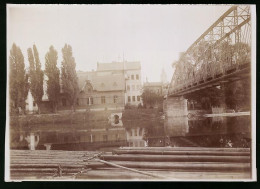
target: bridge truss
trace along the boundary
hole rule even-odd
[[[246,72],[248,77],[248,72],[250,72],[251,56],[251,21],[250,6],[244,5],[239,5],[237,6],[233,6],[227,11],[211,26],[189,47],[185,53],[183,53],[178,61],[173,63],[174,73],[168,91],[168,96],[178,96],[198,90],[201,86],[205,88],[213,85],[206,85],[208,84],[215,84],[220,82],[224,79],[229,77],[238,78],[238,75],[242,76]]]

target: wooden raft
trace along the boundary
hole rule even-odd
[[[174,147],[124,147],[113,151],[113,153],[107,153],[94,157],[99,152],[51,151],[11,151],[11,177],[16,178],[24,178],[25,175],[50,179],[58,179],[67,176],[68,179],[107,180],[163,180],[176,180],[203,179],[249,179],[251,167],[250,148],[212,148],[190,147],[172,148]],[[52,176],[60,165],[62,169],[62,177],[54,177]]]

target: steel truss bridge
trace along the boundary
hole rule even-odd
[[[223,83],[239,80],[250,76],[251,54],[251,21],[250,6],[242,5],[233,6],[227,11],[212,25],[181,55],[179,60],[173,63],[174,73],[170,85],[169,84],[168,96],[179,96],[191,93],[200,90],[220,85]]]

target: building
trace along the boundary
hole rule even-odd
[[[122,61],[122,62],[102,63],[97,63],[97,74],[100,75],[122,74],[124,75],[125,81],[125,104],[136,106],[140,104],[142,104],[141,95],[142,84],[141,81],[141,66],[140,62],[134,62]]]
[[[162,93],[163,89],[163,83],[161,82],[148,82],[148,81],[144,83],[143,86],[144,89],[148,89],[150,91],[159,95],[160,96],[161,96],[164,94]]]
[[[169,82],[168,82],[166,73],[163,68],[160,76],[161,80],[160,82],[149,82],[146,78],[146,82],[144,82],[143,87],[144,89],[148,89],[153,92],[159,95],[159,96],[163,96],[167,95]]]
[[[125,79],[123,74],[114,74],[114,73],[103,75],[96,72],[87,72],[83,73],[78,73],[78,78],[80,89],[80,91],[77,102],[78,108],[88,108],[91,110],[120,110],[124,109],[125,102],[124,98],[125,94]]]

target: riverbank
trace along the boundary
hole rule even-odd
[[[159,113],[158,109],[128,109],[124,110],[112,110],[92,112],[90,111],[85,111],[67,112],[55,114],[37,114],[14,116],[10,116],[10,126],[17,126],[27,127],[33,125],[37,125],[42,124],[40,125],[49,124],[53,125],[58,124],[83,124],[89,122],[108,121],[109,117],[114,113],[122,113],[122,119],[123,121],[132,120],[150,120],[159,118],[162,113]]]

